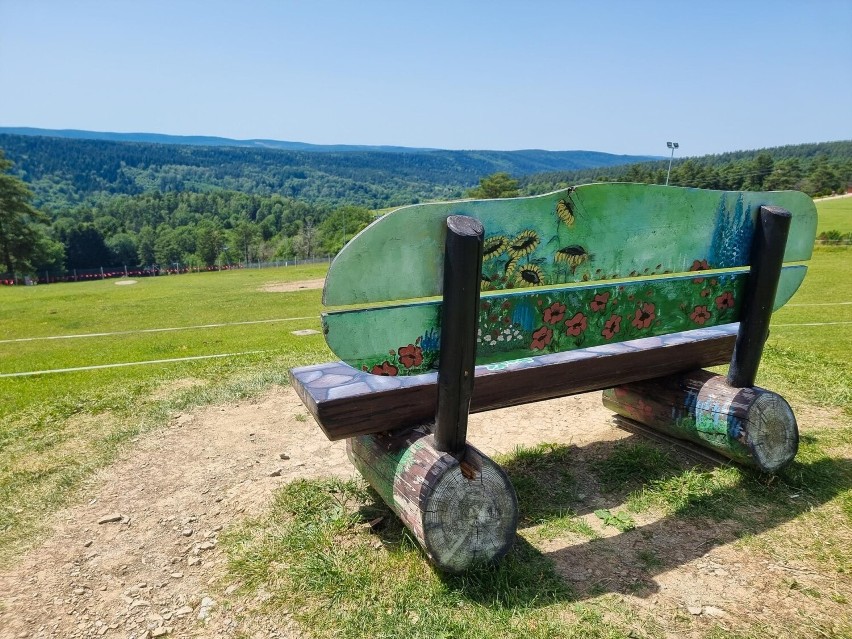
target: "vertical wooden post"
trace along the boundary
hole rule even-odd
[[[447,233],[445,246],[443,300],[441,322],[440,362],[438,372],[438,396],[434,436],[436,449],[445,452],[460,453],[465,449],[469,406],[473,388],[476,347],[476,335],[479,304],[484,232],[482,223],[471,217],[455,215],[447,218]]]
[[[727,380],[730,385],[737,388],[752,387],[754,383],[767,336],[772,309],[780,275],[792,214],[782,208],[774,206],[760,206],[751,254],[751,269],[746,288],[743,311]]]

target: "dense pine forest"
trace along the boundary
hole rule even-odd
[[[0,271],[58,273],[112,266],[145,267],[154,265],[205,268],[224,264],[334,255],[351,236],[374,219],[376,210],[425,201],[463,197],[499,197],[536,194],[591,181],[665,183],[669,161],[587,152],[511,151],[354,150],[299,151],[233,146],[200,146],[0,134]],[[800,145],[674,160],[669,184],[731,190],[799,189],[816,196],[844,191],[852,180],[852,141]],[[496,181],[482,180],[493,173],[501,176]]]

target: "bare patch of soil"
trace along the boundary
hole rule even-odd
[[[266,510],[274,490],[284,482],[303,477],[355,475],[342,442],[327,442],[291,388],[277,388],[252,402],[212,407],[175,417],[169,427],[139,438],[123,457],[92,479],[84,489],[80,503],[56,513],[50,538],[20,558],[12,568],[0,574],[0,638],[25,637],[89,638],[97,636],[146,639],[168,632],[168,637],[230,637],[246,630],[259,630],[264,637],[299,637],[299,631],[290,620],[254,619],[249,629],[238,623],[240,608],[228,608],[227,596],[235,585],[226,583],[225,556],[217,545],[220,530]],[[817,619],[838,614],[838,605],[807,593],[831,591],[826,577],[805,566],[787,564],[737,547],[734,524],[695,522],[645,514],[637,517],[637,528],[624,534],[604,525],[593,515],[594,509],[620,507],[598,489],[593,476],[582,469],[608,452],[616,442],[637,437],[615,426],[611,413],[601,405],[600,392],[470,416],[469,440],[486,454],[508,453],[520,445],[553,442],[573,446],[581,504],[580,514],[602,537],[594,542],[569,533],[539,545],[582,598],[613,592],[649,614],[673,636],[698,637],[712,625],[739,626],[743,617],[775,626],[810,616]]]
[[[271,292],[275,293],[282,292],[290,292],[313,289],[320,289],[324,287],[325,278],[318,278],[318,279],[284,282],[266,284],[258,289],[264,292]]]

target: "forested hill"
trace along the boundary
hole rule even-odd
[[[726,190],[800,190],[814,196],[843,192],[852,184],[852,141],[831,142],[791,145],[748,151],[741,151],[674,160],[669,178],[670,185]],[[621,166],[544,173],[523,177],[519,180],[522,192],[529,195],[544,193],[587,182],[616,181],[665,184],[668,171],[668,159]]]
[[[453,151],[449,150],[373,151],[297,151],[252,147],[124,142],[26,135],[0,134],[0,147],[15,164],[15,170],[35,192],[35,206],[53,212],[81,204],[90,205],[116,195],[133,195],[156,192],[200,192],[225,189],[256,195],[278,195],[315,204],[336,206],[349,204],[380,208],[460,196],[483,176],[502,170],[518,177],[535,173],[605,167],[653,159],[648,157],[615,155],[586,151]]]
[[[5,134],[110,141],[117,142],[134,142],[202,146],[216,146],[266,148],[299,151],[334,152],[367,151],[390,152],[419,152],[436,150],[438,149],[394,146],[362,145],[325,145],[267,139],[250,139],[242,140],[213,136],[190,136],[149,133],[135,133],[101,132],[72,129],[45,129],[29,127],[0,127],[0,134]]]

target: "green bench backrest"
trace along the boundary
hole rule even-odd
[[[438,203],[406,207],[385,215],[356,236],[332,262],[322,298],[327,306],[368,306],[324,313],[323,322],[328,346],[344,361],[357,368],[382,375],[411,375],[436,369],[440,339],[440,302],[446,217],[465,214],[480,220],[486,228],[476,363],[491,363],[675,332],[738,321],[757,213],[761,205],[781,206],[793,214],[775,306],[780,307],[792,296],[804,278],[816,231],[816,211],[811,199],[799,192],[727,192],[633,184],[591,184],[537,197]],[[430,297],[434,299],[391,304],[387,302]]]

